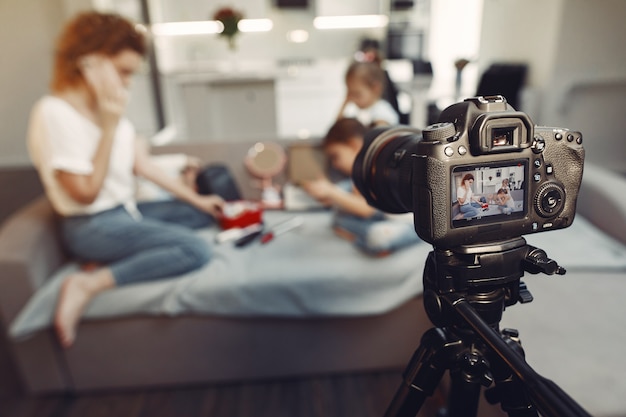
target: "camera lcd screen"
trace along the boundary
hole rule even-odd
[[[526,186],[527,160],[515,160],[476,165],[454,167],[451,176],[451,218],[453,227],[461,227],[485,223],[500,222],[524,217],[527,211],[526,202]]]

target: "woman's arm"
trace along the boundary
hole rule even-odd
[[[107,174],[114,135],[113,132],[103,131],[98,147],[92,161],[93,169],[92,173],[87,175],[77,174],[65,171],[57,170],[56,175],[58,182],[69,195],[73,199],[79,203],[87,205],[91,204],[95,201],[99,194]]]
[[[91,174],[86,175],[76,174],[65,171],[57,171],[56,175],[59,182],[71,198],[82,204],[90,204],[95,201],[101,189],[107,175],[110,157],[116,130],[128,101],[128,94],[110,60],[102,56],[90,56],[84,58],[81,64],[81,70],[89,88],[94,94],[96,101],[94,111],[95,122],[101,128],[101,137],[92,160],[93,170]]]
[[[466,191],[463,187],[459,187],[457,190],[457,200],[461,205],[465,204],[466,197],[467,193]]]
[[[136,174],[154,183],[172,194],[177,198],[190,204],[205,212],[210,214],[215,217],[221,216],[223,206],[224,202],[222,198],[216,195],[201,195],[181,181],[171,177],[165,173],[151,161],[147,144],[139,138],[136,143],[134,170]]]

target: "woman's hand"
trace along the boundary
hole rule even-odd
[[[190,204],[202,211],[207,213],[216,218],[221,218],[224,204],[224,200],[219,195],[200,195],[192,188],[179,179],[171,177],[151,161],[147,142],[143,139],[138,138],[136,142],[135,152],[134,173],[154,183],[165,190],[169,192],[177,198]]]
[[[95,121],[102,130],[98,146],[92,158],[93,170],[90,174],[84,175],[60,170],[56,172],[57,179],[65,191],[78,203],[88,205],[93,203],[97,198],[107,175],[116,129],[127,103],[128,95],[111,60],[103,55],[87,55],[80,59],[79,66],[87,84],[87,88],[92,92],[95,102]]]
[[[223,209],[225,202],[220,196],[216,195],[197,195],[197,197],[193,199],[192,204],[199,209],[211,215],[217,219],[221,218],[223,214]]]
[[[129,96],[128,92],[124,86],[120,77],[111,60],[106,56],[99,54],[92,54],[82,57],[79,63],[79,66],[89,88],[93,92],[96,102],[96,108],[99,118],[100,127],[104,130],[111,129],[115,129],[120,119],[126,108],[128,102]]]

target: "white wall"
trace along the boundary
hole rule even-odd
[[[2,54],[2,62],[0,69],[0,166],[11,166],[29,164],[25,141],[29,113],[32,106],[39,97],[47,92],[49,84],[53,45],[52,34],[59,30],[64,19],[64,9],[61,0],[1,0],[0,5],[0,50]]]
[[[559,38],[558,34],[561,27],[563,3],[567,0],[506,0],[484,0],[484,7],[480,48],[479,65],[482,73],[492,62],[523,63],[530,63],[527,82],[530,87],[544,87],[551,76],[553,66],[555,61]]]
[[[461,96],[474,95],[477,75],[477,59],[480,51],[481,33],[480,29],[483,11],[483,0],[431,0],[431,17],[428,52],[427,58],[431,61],[433,68],[433,78],[430,96],[437,100],[440,107],[446,107],[457,100],[455,88],[456,82],[456,74],[455,61],[459,59],[466,59],[472,62],[463,69],[463,78],[461,86]]]
[[[93,8],[92,7],[92,0],[60,0],[63,5],[64,12],[64,16],[67,17],[72,16],[79,12]]]
[[[626,121],[622,112],[626,107],[626,26],[623,21],[626,16],[626,0],[564,0],[562,23],[557,34],[558,46],[550,80],[542,96],[541,123],[566,127],[583,132],[586,160],[626,174],[626,142],[625,138]]]
[[[626,14],[626,0],[505,0],[485,0],[481,41],[480,63],[483,70],[492,62],[526,62],[529,66],[527,83],[530,88],[524,109],[537,124],[569,128],[583,132],[587,162],[593,162],[626,173],[626,142],[623,138],[626,130],[626,119],[621,115],[626,105],[626,50],[623,43],[626,38],[626,26],[623,21]]]

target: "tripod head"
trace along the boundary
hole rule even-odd
[[[453,249],[436,249],[430,253],[426,262],[423,279],[425,308],[430,320],[438,327],[454,325],[462,327],[466,325],[448,305],[441,298],[454,293],[466,299],[489,325],[496,326],[500,321],[505,308],[514,304],[531,302],[533,298],[526,286],[521,280],[525,272],[563,275],[566,271],[553,260],[549,259],[545,251],[527,244],[523,237],[503,241],[458,247]]]

